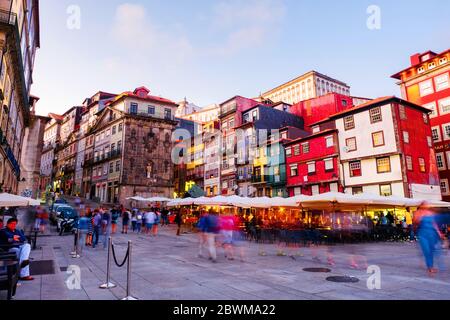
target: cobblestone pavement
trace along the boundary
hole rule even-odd
[[[447,252],[440,259],[447,269],[432,277],[427,276],[418,245],[414,243],[376,243],[314,248],[281,248],[287,255],[279,254],[280,247],[275,244],[244,243],[245,261],[225,259],[222,249],[218,248],[218,263],[213,263],[206,258],[198,258],[198,234],[185,234],[177,238],[174,227],[161,227],[157,238],[139,234],[113,235],[118,261],[124,257],[128,240],[133,240],[132,260],[131,294],[139,299],[154,300],[266,300],[368,299],[373,300],[434,299],[450,299],[450,257]],[[101,245],[96,248],[83,247],[80,259],[73,259],[70,254],[73,249],[73,236],[51,236],[38,239],[38,250],[32,252],[33,260],[54,260],[55,274],[37,276],[34,282],[22,283],[18,289],[17,300],[116,300],[126,296],[126,265],[119,269],[113,263],[111,281],[117,285],[115,289],[103,290],[98,288],[105,280],[107,250]],[[371,274],[367,273],[366,265],[377,265],[381,272],[381,289],[369,290],[367,282]],[[81,288],[65,284],[69,276],[65,270],[73,265],[80,270]],[[326,281],[327,276],[355,276],[359,281],[355,283],[338,283]],[[330,268],[330,273],[310,273],[303,268]],[[336,266],[327,266],[326,251],[331,252],[335,258]],[[361,268],[352,270],[350,263],[353,255]],[[317,251],[320,261],[313,260],[313,253]]]

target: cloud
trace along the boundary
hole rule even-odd
[[[207,50],[208,54],[219,55],[234,55],[246,49],[261,46],[269,40],[279,28],[283,19],[286,14],[286,6],[282,0],[227,0],[219,3],[213,8],[212,27],[214,33],[225,33],[225,40],[221,43],[216,44]]]
[[[152,22],[152,18],[148,15],[144,6],[136,4],[125,3],[117,7],[114,22],[112,29],[112,37],[116,44],[128,50],[127,54],[141,56],[145,56],[147,60],[152,60],[161,59],[169,63],[182,63],[191,56],[193,52],[193,48],[188,38],[180,32],[179,25],[175,25],[177,31],[171,31],[169,25],[163,28]]]

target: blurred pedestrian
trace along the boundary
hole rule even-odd
[[[128,210],[124,210],[122,214],[122,234],[126,234],[128,233],[128,229],[130,218],[131,213]]]
[[[110,215],[108,211],[109,210],[104,210],[102,207],[101,211],[102,215],[102,234],[106,235],[107,229],[110,223]]]
[[[92,247],[95,248],[98,243],[99,239],[99,235],[101,231],[102,225],[102,216],[99,210],[97,209],[94,211],[94,215],[92,219],[93,227],[93,243]]]
[[[86,212],[86,217],[89,219],[87,232],[86,234],[85,245],[88,246],[92,246],[92,242],[93,230],[94,229],[92,212],[91,212],[89,208]]]
[[[426,266],[429,274],[431,275],[438,272],[438,269],[434,267],[434,259],[439,252],[441,244],[441,239],[445,238],[441,233],[435,220],[435,214],[429,207],[423,206],[416,212],[418,225],[418,235],[420,246],[422,250],[424,257]]]
[[[133,210],[131,214],[131,218],[132,232],[134,233],[136,231],[137,219],[137,215],[135,211]]]
[[[180,211],[179,209],[176,213],[175,219],[174,221],[177,225],[177,231],[176,235],[179,236],[181,235],[182,216]]]
[[[159,224],[161,221],[161,213],[156,209],[153,210],[154,216],[154,220],[152,232],[153,232],[153,236],[156,237],[158,233],[158,230]]]
[[[214,263],[218,262],[217,261],[216,242],[216,238],[219,232],[220,232],[219,223],[217,215],[214,211],[212,211],[208,214],[207,225],[205,231],[207,235],[207,241],[209,253],[209,259]]]
[[[198,257],[201,258],[203,257],[203,249],[208,247],[207,246],[207,239],[206,232],[207,226],[208,214],[209,213],[205,212],[200,216],[197,226],[198,230],[199,242],[199,246]]]
[[[137,233],[141,233],[141,231],[144,219],[142,212],[141,213],[139,209],[136,213],[137,214],[136,219],[137,217],[136,223],[136,227]]]
[[[234,222],[234,217],[228,214],[224,215],[219,218],[219,223],[220,233],[222,240],[222,245],[224,250],[225,256],[225,258],[227,258],[230,260],[234,260],[233,247],[233,238]]]
[[[118,210],[117,210],[115,206],[111,211],[111,225],[112,229],[111,233],[114,234],[116,233],[117,229],[117,225],[120,214]]]

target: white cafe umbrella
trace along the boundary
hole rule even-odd
[[[6,193],[1,193],[0,196],[0,207],[12,207],[33,206],[37,206],[41,205],[41,201],[33,199]]]

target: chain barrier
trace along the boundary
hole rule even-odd
[[[114,244],[112,243],[111,245],[113,258],[116,265],[120,268],[125,265],[129,257],[130,248],[128,246],[127,251],[125,257],[122,263],[120,265],[117,261]]]

